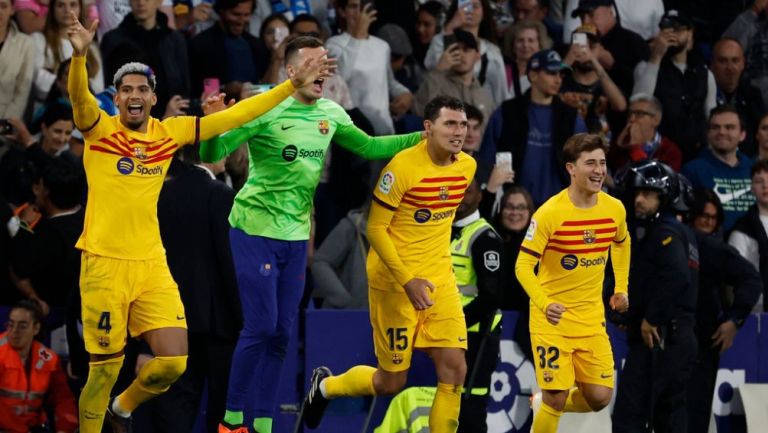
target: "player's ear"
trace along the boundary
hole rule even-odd
[[[433,125],[431,121],[425,119],[423,123],[425,132],[427,137],[431,136],[431,130]]]
[[[153,92],[152,95],[152,99],[151,97],[152,102],[151,106],[155,106],[157,102],[157,97],[156,93]]]
[[[570,162],[567,162],[565,165],[566,169],[570,176],[573,176],[575,173],[575,167],[574,163]]]
[[[294,65],[290,64],[285,65],[287,77],[290,79],[291,77],[292,79],[295,74],[295,69]]]

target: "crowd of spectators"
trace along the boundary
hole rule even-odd
[[[159,119],[182,114],[202,115],[201,105],[208,96],[222,92],[236,100],[258,93],[287,78],[283,66],[286,41],[300,34],[320,37],[338,64],[337,74],[325,81],[324,96],[342,105],[360,128],[374,135],[421,130],[424,104],[438,94],[454,95],[468,104],[469,129],[463,150],[476,158],[483,195],[480,212],[499,232],[506,248],[506,290],[500,307],[528,312],[528,298],[514,275],[514,260],[534,210],[569,183],[561,153],[564,142],[578,131],[602,134],[610,143],[607,189],[614,189],[613,176],[629,163],[656,158],[687,177],[699,195],[700,207],[691,213],[694,229],[732,244],[764,276],[768,271],[768,0],[722,2],[715,0],[426,0],[0,0],[0,228],[0,304],[13,308],[7,334],[0,334],[0,353],[29,362],[27,335],[50,343],[55,351],[40,349],[54,377],[48,396],[29,410],[55,412],[56,431],[71,432],[74,427],[65,415],[73,397],[58,386],[65,371],[75,395],[84,366],[75,364],[82,347],[77,330],[79,253],[73,246],[82,228],[87,184],[82,167],[83,137],[74,125],[66,87],[72,47],[65,34],[73,11],[86,26],[99,19],[98,40],[87,55],[89,86],[105,113],[115,115],[113,75],[122,64],[135,60],[150,65],[157,77],[157,102],[151,114]],[[213,350],[230,356],[240,319],[226,228],[226,214],[249,169],[244,147],[216,166],[201,164],[192,151],[178,154],[159,204],[159,217],[168,259],[188,311],[191,350],[187,381],[199,398],[205,376],[224,385],[221,368],[193,359]],[[367,308],[367,280],[365,275],[367,203],[381,164],[369,163],[334,145],[329,153],[316,195],[313,240],[304,306],[324,308]],[[211,386],[210,414],[222,413],[224,391]],[[49,334],[67,322],[70,344],[55,346]],[[761,312],[768,303],[768,283],[763,282],[763,296],[754,309]],[[496,163],[499,152],[511,153],[511,167]],[[527,335],[515,336],[523,350],[531,355]],[[44,417],[30,417],[28,428],[50,422]],[[200,244],[210,256],[190,254]],[[201,269],[207,269],[206,284],[200,284]],[[16,431],[0,421],[0,431]],[[177,224],[192,212],[186,226]],[[207,205],[191,206],[198,199]]]

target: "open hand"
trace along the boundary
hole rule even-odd
[[[657,343],[662,343],[656,326],[651,325],[647,320],[643,319],[641,326],[641,334],[643,342],[652,350]]]
[[[733,342],[738,331],[735,322],[728,320],[721,324],[711,338],[713,340],[712,347],[720,346],[720,352],[721,354],[732,346]]]
[[[94,38],[99,22],[98,18],[92,23],[88,29],[84,28],[74,11],[70,12],[71,23],[67,30],[68,37],[73,47],[75,55],[81,56],[86,54],[90,44]]]
[[[429,280],[418,278],[413,278],[405,284],[404,288],[407,295],[416,310],[424,310],[432,306],[434,303],[430,297],[428,292],[434,292],[435,287]]]
[[[327,58],[327,50],[323,50],[323,53],[314,58],[308,58],[296,71],[294,75],[291,79],[296,89],[312,83],[319,79],[328,77],[332,75],[336,68],[336,60],[334,59]]]
[[[205,116],[225,109],[234,105],[236,101],[232,99],[225,103],[226,97],[226,93],[222,93],[218,94],[214,94],[207,97],[202,104],[202,110]]]

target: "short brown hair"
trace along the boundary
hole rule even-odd
[[[298,36],[288,41],[285,50],[285,63],[288,64],[291,59],[300,49],[307,48],[314,48],[323,47],[323,42],[319,39],[315,37],[311,36]]]
[[[753,177],[757,174],[761,172],[768,172],[768,159],[760,159],[752,165],[751,170],[751,177]]]
[[[609,149],[609,145],[603,136],[596,134],[580,133],[574,135],[567,140],[563,148],[563,157],[565,163],[574,163],[579,157],[582,152],[590,152],[597,149],[601,149],[607,154]]]

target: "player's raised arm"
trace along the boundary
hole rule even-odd
[[[369,135],[351,123],[347,124],[339,125],[334,136],[335,141],[340,145],[350,151],[366,159],[373,160],[390,158],[402,150],[415,145],[423,138],[423,132],[416,132],[408,134],[373,137]]]
[[[333,59],[328,59],[326,55],[327,51],[323,50],[321,54],[315,57],[308,58],[296,71],[292,77],[269,91],[247,98],[222,111],[211,114],[200,119],[200,140],[207,140],[227,131],[240,126],[256,118],[269,111],[291,95],[297,89],[329,76],[335,68],[335,63]]]
[[[89,29],[84,28],[74,12],[70,12],[71,23],[67,30],[68,38],[72,45],[74,52],[71,62],[68,81],[68,93],[72,103],[74,120],[76,127],[83,132],[89,131],[98,121],[100,114],[99,106],[95,98],[91,93],[88,86],[88,76],[86,68],[86,56],[98,26],[98,20],[93,21]]]

